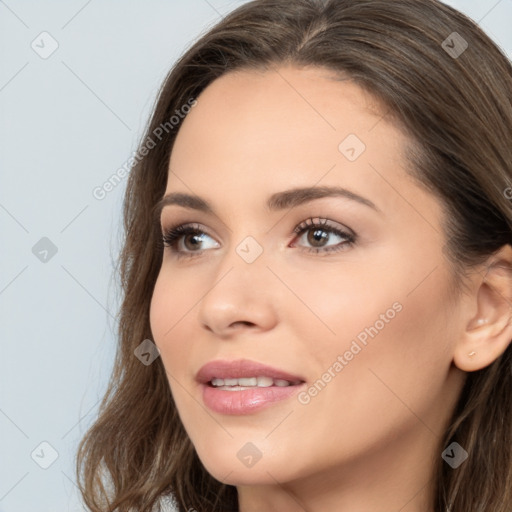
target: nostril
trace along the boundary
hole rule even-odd
[[[247,321],[236,321],[238,322],[233,322],[232,326],[237,326],[239,324],[247,326],[254,326],[255,324],[251,322]]]

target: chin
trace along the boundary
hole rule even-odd
[[[289,480],[291,475],[287,474],[287,469],[290,469],[289,464],[282,464],[275,460],[269,461],[265,461],[263,457],[256,462],[248,460],[244,463],[243,460],[243,452],[240,460],[234,452],[232,456],[229,451],[221,453],[214,453],[202,454],[198,452],[198,456],[208,473],[217,480],[223,483],[234,486],[243,485],[275,485],[276,481],[281,482]]]

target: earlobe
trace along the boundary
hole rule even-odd
[[[469,320],[455,348],[454,355],[454,364],[460,369],[468,372],[480,370],[490,365],[505,352],[512,340],[512,248],[509,244],[496,252],[485,267],[486,271],[475,288],[476,311]]]

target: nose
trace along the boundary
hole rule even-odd
[[[261,254],[256,261],[248,263],[241,258],[233,248],[223,259],[216,270],[214,277],[207,285],[208,288],[198,306],[199,321],[202,327],[222,338],[229,338],[248,330],[253,333],[269,331],[277,324],[277,309],[281,292],[278,286],[279,282],[275,278],[266,265],[265,253]]]

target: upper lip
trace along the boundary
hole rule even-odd
[[[207,384],[214,378],[226,379],[231,378],[243,378],[263,376],[269,377],[275,379],[280,379],[289,381],[293,383],[300,383],[305,382],[303,378],[258,362],[246,359],[239,359],[237,360],[215,360],[207,363],[201,367],[196,376],[197,381],[203,384]]]

